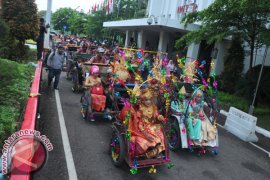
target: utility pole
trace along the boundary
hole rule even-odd
[[[46,20],[46,24],[50,24],[51,26],[51,21],[52,5],[52,0],[47,0],[47,9]],[[47,29],[47,34],[45,34],[44,47],[45,48],[49,49],[50,47],[49,43],[50,39],[49,40],[50,36],[50,28]]]
[[[265,63],[265,59],[266,61],[269,46],[268,43],[265,48],[265,50],[264,54],[261,68],[257,83],[253,99],[252,103],[249,108],[249,114],[252,115],[253,115],[255,107],[254,106],[254,105],[256,98],[260,82],[263,70]],[[267,24],[266,27],[267,30],[270,30],[270,24]]]
[[[261,77],[265,63],[265,61],[267,56],[268,48],[268,44],[265,48],[265,54],[264,52],[263,60],[260,72],[257,83],[253,99],[252,104],[250,106],[249,110],[249,114],[253,115],[254,110],[254,108],[255,110],[254,105],[256,98],[259,86]]]

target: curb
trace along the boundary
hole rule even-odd
[[[265,137],[270,138],[270,131],[264,129],[260,127],[256,126],[255,131],[260,134],[264,135]],[[228,112],[224,111],[225,110],[220,110],[220,114],[221,114],[227,117],[228,116]]]

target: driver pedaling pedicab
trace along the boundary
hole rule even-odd
[[[75,63],[74,58],[76,55],[76,53],[79,47],[75,46],[68,46],[67,49],[67,66],[66,79],[71,80],[72,80],[72,73],[74,66],[75,68]]]
[[[83,83],[85,79],[85,74],[84,63],[92,57],[94,56],[91,54],[76,54],[72,62],[71,69],[71,74],[73,86],[72,87],[72,91],[75,92],[79,93],[84,91],[84,87]],[[87,72],[89,75],[88,71]]]
[[[167,137],[169,142],[170,150],[176,150],[181,148],[184,149],[189,149],[192,153],[195,149],[197,151],[198,155],[202,155],[209,151],[214,155],[218,155],[218,149],[219,145],[218,138],[218,133],[216,125],[217,113],[218,113],[217,104],[217,83],[215,79],[215,74],[212,72],[210,77],[206,80],[201,76],[202,72],[198,69],[196,70],[202,80],[201,79],[202,84],[195,84],[195,81],[191,80],[194,77],[192,73],[188,73],[187,67],[184,73],[190,75],[185,77],[185,82],[180,83],[181,89],[176,87],[177,91],[174,100],[171,101],[171,105],[169,118],[168,123]]]

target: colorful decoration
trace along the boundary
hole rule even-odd
[[[135,175],[136,173],[137,175],[138,169],[136,168],[131,168],[130,170],[131,174]]]
[[[187,57],[177,58],[177,65],[182,71],[181,77],[178,77],[174,74],[166,76],[166,66],[168,63],[167,54],[159,52],[145,51],[141,49],[122,48],[117,50],[118,54],[115,56],[114,69],[119,70],[114,72],[113,76],[114,82],[118,82],[126,87],[128,93],[130,98],[128,99],[121,99],[125,107],[130,108],[130,111],[126,115],[124,122],[127,128],[126,138],[130,145],[130,152],[134,153],[135,145],[130,142],[131,136],[131,131],[129,128],[129,124],[131,115],[131,105],[136,105],[142,84],[148,84],[153,87],[157,86],[158,87],[155,93],[157,93],[164,98],[162,102],[165,104],[166,116],[168,116],[168,112],[171,100],[177,98],[183,100],[185,99],[186,91],[184,87],[180,88],[178,87],[180,82],[190,83],[193,89],[202,89],[209,92],[210,99],[217,107],[217,88],[218,84],[215,77],[216,75],[214,71],[214,63],[211,61],[210,70],[210,77],[205,78],[204,69],[207,64],[205,60],[201,61]],[[133,90],[125,86],[128,79],[130,78],[130,74],[133,74],[132,78],[135,79],[136,84]],[[138,161],[134,158],[132,162],[132,167],[130,170],[131,174],[137,174],[138,170]],[[147,80],[143,79],[140,71],[143,67],[148,69],[148,76]],[[147,54],[154,54],[153,57],[154,62],[149,61]],[[153,165],[148,172],[152,174],[157,172]],[[171,162],[166,166],[170,169],[174,166]],[[180,132],[185,133],[188,129],[182,128]],[[152,83],[152,79],[157,79],[158,83]],[[117,154],[112,154],[112,157],[118,159]],[[176,93],[172,92],[172,87],[177,89]],[[214,127],[216,127],[216,118],[213,118],[214,123]],[[201,85],[194,84],[195,82],[203,83]],[[212,116],[215,117],[217,112],[213,112]],[[171,83],[166,79],[169,77],[171,78]],[[115,95],[120,97],[120,93]],[[132,157],[137,157],[133,153]],[[202,121],[204,117],[200,117]]]
[[[151,166],[151,168],[149,170],[149,174],[155,174],[157,171],[155,167],[156,166]]]
[[[168,163],[167,166],[168,169],[170,169],[175,166],[174,165],[173,163]]]

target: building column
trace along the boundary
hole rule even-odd
[[[159,42],[158,47],[158,51],[162,51],[163,50],[164,38],[164,31],[161,31],[159,35]]]
[[[192,43],[188,48],[187,55],[187,57],[194,59],[197,59],[198,57],[199,50],[200,44],[196,44]]]
[[[137,44],[137,48],[140,48],[145,49],[145,40],[146,42],[145,36],[145,32],[142,30],[141,29],[138,33]]]
[[[129,45],[130,38],[131,36],[131,32],[128,30],[126,30],[126,34],[125,45],[126,49]]]
[[[167,44],[169,43],[169,37],[168,33],[167,33],[163,31],[161,31],[159,35],[159,38],[158,51],[165,52],[166,52],[167,48]]]

